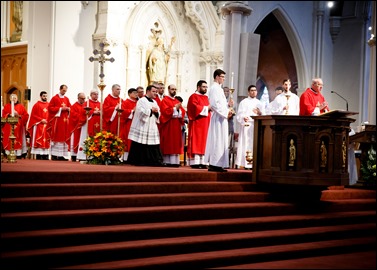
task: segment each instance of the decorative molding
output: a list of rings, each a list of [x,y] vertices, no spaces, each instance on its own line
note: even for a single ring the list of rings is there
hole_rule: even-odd
[[[332,16],[329,18],[330,32],[332,40],[333,44],[334,43],[341,29],[341,17],[339,16]]]
[[[210,33],[208,27],[205,23],[205,18],[202,18],[202,14],[204,14],[203,9],[201,2],[202,1],[185,1],[185,4],[186,16],[191,19],[194,24],[199,32],[200,37],[202,41],[202,50],[205,51],[209,50],[209,42],[208,38]]]
[[[217,52],[204,52],[200,54],[200,61],[205,63],[207,64],[211,64],[220,65],[223,63],[223,59],[224,59],[223,53]]]
[[[232,13],[240,13],[245,16],[250,16],[253,10],[253,9],[242,1],[227,1],[221,9],[221,13],[223,16],[223,18],[228,15]]]
[[[84,9],[89,5],[89,1],[81,1],[81,3]]]

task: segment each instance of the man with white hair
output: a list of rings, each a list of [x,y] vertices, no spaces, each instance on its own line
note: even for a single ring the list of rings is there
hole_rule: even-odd
[[[100,112],[101,114],[100,108],[101,104],[98,100],[99,92],[97,89],[94,89],[90,91],[90,97],[85,103],[82,107],[91,107],[90,111],[86,111],[86,113],[88,113],[87,117],[87,121],[83,126],[81,129],[80,140],[80,144],[77,155],[77,159],[80,160],[85,160],[86,156],[83,152],[84,141],[87,137],[92,136],[101,131],[100,128]]]

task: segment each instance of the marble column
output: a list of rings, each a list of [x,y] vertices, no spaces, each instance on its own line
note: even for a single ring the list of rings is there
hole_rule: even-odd
[[[227,77],[225,77],[229,80],[224,83],[230,87],[232,72],[234,75],[234,81],[233,88],[235,89],[234,94],[235,100],[238,95],[239,80],[238,82],[239,73],[240,47],[241,37],[241,33],[244,28],[242,24],[244,16],[248,16],[252,13],[252,9],[246,4],[242,1],[227,1],[221,9],[222,14],[226,21],[225,35],[224,58],[224,65],[223,70],[227,73]]]

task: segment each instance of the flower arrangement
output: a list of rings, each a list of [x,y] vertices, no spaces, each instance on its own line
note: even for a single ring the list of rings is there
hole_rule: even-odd
[[[87,155],[89,164],[99,164],[108,165],[112,164],[113,165],[120,164],[120,158],[124,151],[124,145],[122,139],[115,135],[110,132],[104,131],[99,132],[93,136],[88,137],[84,142],[84,147],[83,152]]]
[[[365,182],[366,185],[371,186],[375,186],[376,184],[376,149],[375,151],[372,145],[370,149],[367,153],[367,158],[366,156],[365,160],[361,166],[361,172],[362,178]]]

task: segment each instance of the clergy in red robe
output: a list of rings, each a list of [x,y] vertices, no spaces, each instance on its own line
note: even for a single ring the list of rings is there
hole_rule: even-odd
[[[36,155],[36,159],[41,160],[49,160],[50,143],[50,139],[47,132],[48,107],[49,103],[47,100],[47,91],[40,91],[40,100],[35,103],[33,107],[31,112],[30,117],[27,128],[28,132],[30,136],[30,140],[31,154]]]
[[[323,82],[321,78],[313,78],[311,88],[307,88],[304,93],[301,94],[300,99],[300,110],[299,115],[306,116],[314,115],[318,115],[327,111],[329,111],[328,103],[326,102],[324,97],[321,92],[323,87]]]
[[[103,103],[103,129],[115,135],[118,135],[118,127],[119,115],[117,109],[119,108],[120,110],[122,101],[120,97],[121,88],[119,84],[114,84],[112,87],[112,93],[109,94],[105,99]]]
[[[161,103],[160,110],[161,114],[160,119],[160,145],[163,156],[164,163],[168,166],[176,167],[180,166],[180,155],[183,154],[182,127],[184,124],[184,117],[186,112],[182,105],[182,103],[177,99],[175,97],[177,89],[175,85],[168,85],[168,91],[169,95],[164,97]]]
[[[89,102],[89,107],[92,109],[89,111],[88,120],[88,136],[93,136],[97,133],[101,131],[100,128],[100,113],[101,107],[100,109],[101,104],[98,100],[99,93],[98,90],[92,90],[90,94],[90,98],[84,106],[86,106]]]
[[[83,126],[86,122],[86,112],[84,108],[85,98],[85,93],[79,93],[78,96],[78,101],[74,103],[71,107],[70,111],[69,128],[71,136],[70,139],[70,145],[71,159],[72,161],[76,161],[80,142],[80,138],[81,130]]]
[[[22,104],[18,102],[18,96],[15,94],[11,94],[10,97],[11,103],[7,103],[4,107],[2,114],[3,118],[13,117],[18,118],[18,122],[14,125],[14,129],[13,134],[15,137],[13,149],[17,157],[17,158],[26,157],[27,152],[26,135],[26,127],[29,115],[25,108]],[[5,149],[6,155],[10,155],[11,145],[11,141],[9,138],[11,134],[11,125],[8,123],[6,123],[3,128],[2,133],[3,131],[3,148]]]
[[[51,152],[52,160],[67,160],[69,148],[70,135],[69,124],[69,116],[71,104],[68,97],[65,96],[68,88],[66,85],[61,85],[59,89],[59,93],[52,97],[49,103],[48,108],[49,113],[48,120],[48,125],[47,129],[51,140]]]
[[[197,84],[197,91],[189,97],[187,105],[187,112],[189,120],[188,127],[188,138],[187,147],[188,163],[192,168],[205,169],[207,168],[207,164],[204,160],[204,156],[206,147],[207,136],[210,120],[210,106],[207,94],[206,96],[208,86],[205,80],[200,80]]]
[[[121,113],[120,122],[120,138],[121,138],[123,142],[125,147],[124,148],[123,161],[126,162],[128,157],[129,151],[131,147],[131,142],[132,142],[128,137],[136,105],[138,98],[138,93],[136,89],[131,87],[128,91],[128,98],[122,102],[122,106],[123,112]]]

